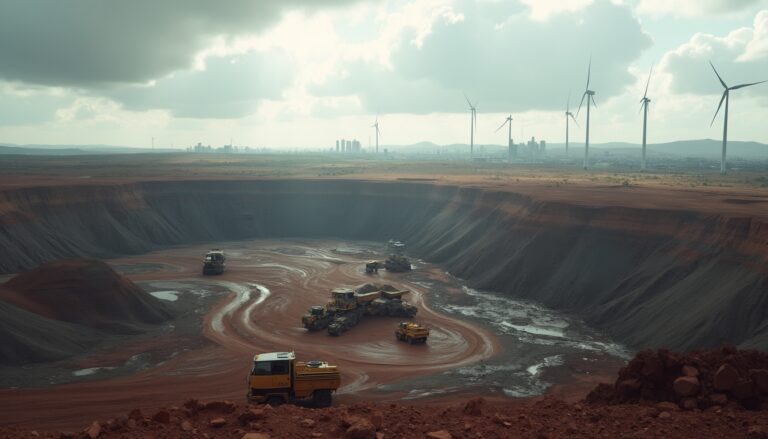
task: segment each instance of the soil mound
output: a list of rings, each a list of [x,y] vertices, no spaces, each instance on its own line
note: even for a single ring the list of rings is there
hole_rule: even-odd
[[[0,300],[0,365],[16,365],[59,360],[86,351],[100,340],[105,334],[83,326],[46,318],[17,307]]]
[[[768,353],[751,350],[739,350],[731,346],[726,346],[720,349],[695,351],[683,354],[661,349],[657,351],[648,350],[640,352],[620,372],[614,385],[601,384],[586,397],[589,403],[607,403],[612,404],[643,401],[674,403],[685,409],[705,409],[715,406],[738,405],[750,409],[768,409]]]
[[[5,283],[0,291],[0,300],[39,316],[46,318],[119,333],[131,333],[140,332],[140,326],[146,324],[156,324],[168,320],[172,315],[170,309],[159,300],[153,297],[129,280],[121,276],[105,263],[97,260],[82,260],[78,259],[46,263],[26,273],[17,276]]]

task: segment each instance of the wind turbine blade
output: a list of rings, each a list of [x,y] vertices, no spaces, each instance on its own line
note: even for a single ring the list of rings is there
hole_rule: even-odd
[[[578,128],[579,125],[576,119],[571,112],[570,114],[569,112],[569,115],[572,119]]]
[[[500,130],[502,128],[509,122],[509,120],[505,120],[505,122],[498,127],[494,132],[496,132]]]
[[[641,102],[640,107],[638,111],[638,114],[641,113],[645,104],[645,100],[643,99]]]
[[[736,90],[742,88],[759,84],[763,83],[768,82],[768,81],[762,81],[753,83],[745,84],[738,85],[730,88],[730,90]]]
[[[723,87],[727,89],[728,87],[719,74],[714,66],[710,60],[710,64],[718,78]]]
[[[596,103],[593,96],[590,96],[590,97],[595,108],[597,107]]]
[[[586,90],[582,97],[579,107],[577,111],[577,116],[579,115],[584,99],[587,95]]]
[[[591,73],[591,62],[592,58],[590,54],[590,56],[588,70],[588,74],[586,86],[586,89],[590,89],[589,88]]]
[[[472,103],[471,102],[465,93],[464,96],[467,102],[471,109],[472,106]]]
[[[710,126],[712,126],[713,125],[717,115],[722,105],[724,100],[725,100],[728,93],[728,89],[726,89],[723,94],[721,98],[721,100],[719,104],[715,114],[713,118]]]
[[[647,96],[647,93],[649,86],[652,73],[653,69],[653,65],[652,65],[650,70],[646,86],[645,91],[643,98],[644,100]]]
[[[570,110],[569,111],[570,105],[571,91],[569,88],[569,92],[568,96],[566,112],[569,112]]]

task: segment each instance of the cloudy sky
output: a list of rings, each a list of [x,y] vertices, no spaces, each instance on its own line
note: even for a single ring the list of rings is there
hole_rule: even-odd
[[[478,105],[477,143],[506,143],[504,130],[493,132],[511,112],[515,141],[534,136],[556,143],[564,142],[564,113],[569,97],[572,110],[577,108],[585,85],[588,61],[592,56],[592,88],[598,106],[592,117],[592,142],[640,142],[642,120],[638,109],[651,65],[655,65],[650,87],[649,142],[721,137],[722,117],[709,127],[722,90],[708,63],[711,59],[729,85],[768,79],[768,0],[281,0],[232,0],[222,3],[203,0],[69,0],[0,0],[0,144],[104,144],[149,147],[154,136],[156,146],[182,148],[198,142],[220,146],[234,139],[235,144],[290,149],[331,147],[336,138],[358,138],[366,147],[374,132],[370,126],[378,115],[384,144],[406,144],[424,141],[446,144],[469,142],[469,115],[464,93]],[[730,139],[768,141],[768,84],[737,91],[731,97]],[[572,126],[572,142],[583,141],[583,130]]]

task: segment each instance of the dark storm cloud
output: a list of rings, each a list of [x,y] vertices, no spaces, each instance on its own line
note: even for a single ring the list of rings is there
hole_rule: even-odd
[[[223,2],[203,0],[67,0],[0,0],[0,78],[35,84],[89,88],[114,83],[141,83],[191,66],[195,53],[203,49],[213,36],[257,33],[276,21],[285,10],[347,4],[355,0],[230,0]]]
[[[521,13],[510,14],[507,3],[463,1],[454,9],[466,18],[460,22],[438,21],[421,48],[404,42],[392,57],[392,70],[360,62],[346,67],[346,73],[315,89],[318,94],[337,95],[361,94],[364,106],[370,111],[420,113],[463,110],[467,106],[461,93],[466,92],[473,100],[477,100],[482,111],[511,111],[564,109],[569,88],[573,90],[572,105],[577,105],[585,84],[589,55],[593,56],[592,79],[591,87],[596,90],[598,103],[618,94],[635,79],[626,69],[651,42],[628,6],[599,1],[581,11],[556,14],[544,21],[535,21]]]

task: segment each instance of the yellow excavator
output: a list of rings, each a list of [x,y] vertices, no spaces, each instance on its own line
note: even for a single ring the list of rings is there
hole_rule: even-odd
[[[248,389],[246,398],[249,403],[264,403],[274,406],[284,403],[308,402],[317,407],[329,407],[332,403],[332,393],[336,391],[340,385],[340,375],[337,366],[333,366],[323,361],[296,361],[294,352],[274,352],[257,354],[253,358],[253,364],[248,377]]]

